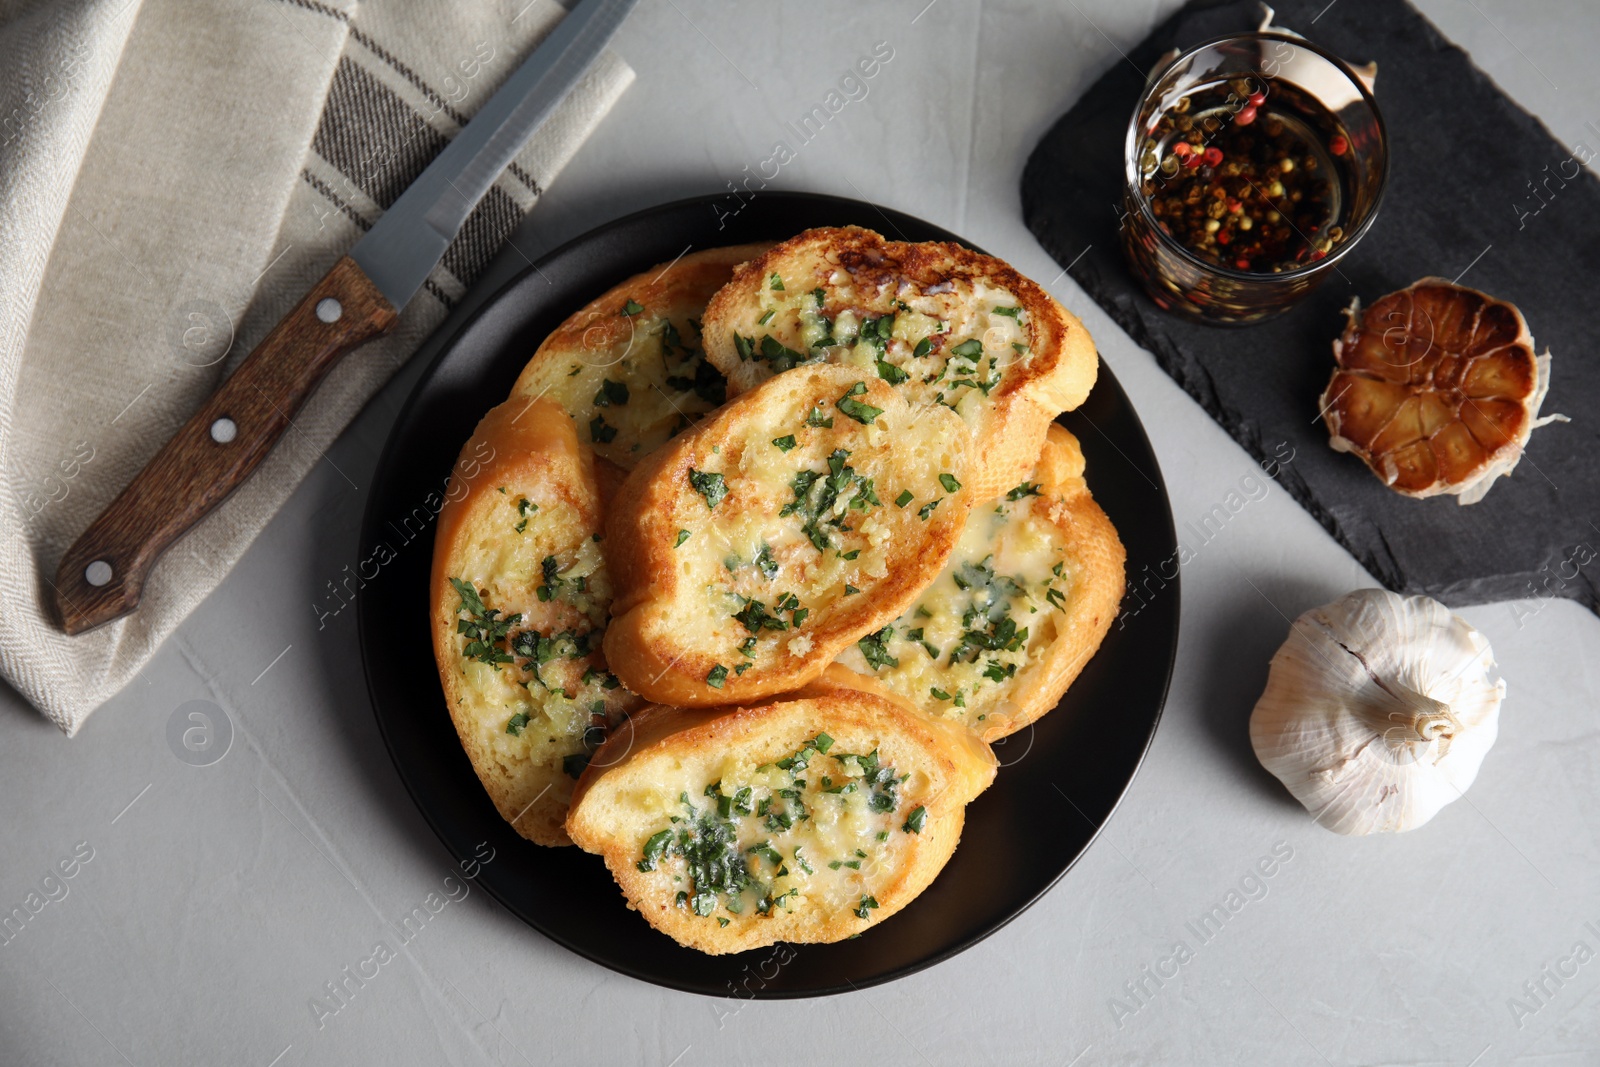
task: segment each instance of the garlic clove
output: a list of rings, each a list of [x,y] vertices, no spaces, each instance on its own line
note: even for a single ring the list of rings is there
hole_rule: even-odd
[[[1404,831],[1424,824],[1471,785],[1487,752],[1497,737],[1499,709],[1505,694],[1505,681],[1494,677],[1493,653],[1485,637],[1434,599],[1361,589],[1300,616],[1272,662],[1268,683],[1251,716],[1251,738],[1258,760],[1281,781],[1322,826],[1346,835]]]

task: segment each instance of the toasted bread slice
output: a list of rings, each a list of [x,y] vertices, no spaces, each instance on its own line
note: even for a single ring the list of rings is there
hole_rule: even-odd
[[[1098,358],[1086,328],[1039,286],[1003,262],[951,243],[896,243],[864,228],[845,227],[809,230],[741,266],[708,306],[703,324],[707,358],[728,377],[729,395],[740,394],[775,373],[814,359],[847,364],[897,385],[916,404],[953,406],[973,432],[984,462],[973,483],[980,500],[1018,485],[1034,464],[1052,419],[1084,402],[1097,376]]]
[[[602,856],[629,902],[651,925],[686,946],[715,955],[783,942],[825,943],[853,936],[895,914],[932,882],[960,841],[965,805],[993,780],[996,764],[986,745],[955,725],[928,720],[900,700],[859,688],[854,675],[840,670],[771,703],[701,712],[655,705],[637,714],[598,751],[577,787],[567,829],[579,847]]]
[[[871,677],[936,718],[958,720],[987,742],[1012,733],[1052,710],[1099,646],[1115,617],[1124,589],[1125,551],[1112,524],[1091,496],[1083,476],[1084,460],[1077,441],[1067,429],[1053,423],[1030,478],[986,505],[974,506],[959,544],[945,568],[912,608],[888,627],[862,638],[838,657],[841,664]]]
[[[513,399],[489,411],[463,449],[438,518],[430,593],[434,650],[447,705],[465,751],[500,813],[526,838],[543,845],[571,844],[563,827],[571,791],[589,753],[627,710],[641,703],[607,671],[600,643],[610,604],[610,583],[598,540],[602,526],[602,503],[591,454],[578,440],[572,420],[554,402]]]
[[[607,518],[606,552],[618,593],[604,643],[608,661],[628,688],[656,702],[688,707],[738,703],[794,689],[819,675],[841,649],[896,618],[937,574],[958,539],[970,508],[971,438],[960,418],[946,408],[918,409],[890,385],[850,367],[814,364],[773,379],[739,398],[652,454],[629,476]]]
[[[768,242],[693,252],[629,278],[573,314],[539,346],[514,385],[511,396],[548,398],[563,406],[578,424],[580,437],[603,458],[627,470],[670,437],[725,401],[722,374],[703,358],[699,322],[712,295],[729,280],[736,266],[772,247]]]

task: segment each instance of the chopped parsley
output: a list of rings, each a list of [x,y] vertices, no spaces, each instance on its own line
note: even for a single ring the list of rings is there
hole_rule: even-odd
[[[603,416],[597,414],[590,422],[589,426],[592,442],[597,443],[610,443],[617,435],[617,428],[610,426],[605,420]]]
[[[876,909],[880,906],[873,895],[864,895],[854,912],[860,919],[867,919],[869,910]]]
[[[1009,616],[1007,601],[996,598],[987,610],[976,608],[969,610],[964,617],[965,630],[952,650],[948,662],[954,664],[965,658],[968,662],[975,660],[978,651],[1018,651],[1026,644],[1029,634],[1028,627],[1018,627],[1015,620]],[[974,629],[974,622],[983,624]]]
[[[674,542],[674,548],[678,548],[689,539],[691,535],[689,530],[681,528],[678,532]]]
[[[717,664],[709,671],[705,681],[708,686],[719,689],[722,689],[729,672],[727,667]]]
[[[771,846],[769,841],[761,841],[745,850],[747,854],[756,856],[766,860],[776,867],[781,867],[783,863],[783,856]]]
[[[720,406],[726,400],[726,380],[714,365],[697,355],[693,363],[694,374],[692,378],[679,375],[672,375],[666,378],[666,385],[670,388],[683,392],[692,392],[708,405]],[[687,426],[686,420],[673,432],[675,433]]]
[[[523,730],[527,725],[529,721],[529,716],[524,712],[519,712],[510,717],[506,726],[506,733],[513,736],[520,736]]]
[[[565,584],[565,580],[559,577],[560,567],[558,559],[554,555],[545,557],[542,561],[541,566],[543,582],[536,590],[536,594],[540,602],[547,602],[559,594],[561,586]]]
[[[615,689],[621,683],[612,673],[598,671],[591,667],[585,670],[581,680],[582,684],[587,685],[598,681],[602,688],[608,691]],[[592,709],[595,714],[604,714],[603,702],[597,701],[598,706]]]
[[[896,506],[903,508],[914,499],[914,494],[908,490],[903,490],[897,497],[895,501]]]
[[[790,484],[794,499],[779,510],[779,517],[800,514],[805,520],[801,529],[817,550],[823,552],[834,546],[830,532],[825,527],[849,530],[845,515],[834,514],[838,500],[849,498],[845,512],[881,505],[871,479],[861,477],[846,462],[851,452],[842,448],[833,450],[828,459],[828,474],[806,469],[796,472]]]
[[[932,346],[932,341],[931,337],[924,337],[915,346],[912,354],[914,358],[921,358],[926,356],[931,352]]]
[[[782,452],[786,453],[795,447],[797,443],[795,435],[791,434],[773,439],[771,443]]]
[[[892,625],[861,638],[857,643],[858,648],[870,667],[876,670],[886,666],[899,667],[899,660],[888,653],[887,642],[892,639],[894,629]]]
[[[902,827],[903,832],[921,833],[926,821],[926,807],[918,806],[908,815]]]
[[[758,319],[758,325],[766,325],[775,315],[775,309],[770,309]]]
[[[757,635],[764,629],[779,631],[787,630],[789,626],[774,614],[769,612],[765,603],[754,599],[746,599],[743,608],[732,616],[752,635]]]
[[[673,835],[671,830],[662,830],[653,835],[647,841],[643,849],[642,859],[636,864],[638,871],[647,872],[655,870],[659,862],[666,854]]]
[[[945,498],[938,498],[924,505],[918,512],[918,517],[925,521],[929,518],[937,506]]]
[[[777,373],[788,370],[811,359],[808,355],[789,348],[770,335],[763,336],[759,344],[759,354],[753,353],[751,358],[765,359]]]
[[[876,368],[880,377],[892,385],[898,385],[908,380],[909,374],[900,368],[880,358],[876,363]]]
[[[723,474],[713,472],[701,472],[691,468],[687,476],[692,488],[704,498],[709,509],[713,509],[727,496],[728,490]]]
[[[466,612],[469,618],[457,620],[457,633],[469,638],[462,652],[466,658],[482,662],[498,670],[500,665],[513,662],[512,657],[500,647],[512,627],[521,621],[522,615],[518,613],[502,618],[499,609],[486,608],[481,598],[481,592],[462,580],[453,577],[448,579],[460,598],[456,613]]]
[[[889,315],[874,319],[867,319],[862,323],[856,344],[864,344],[876,349],[880,355],[886,350],[887,342],[891,339],[894,325],[894,315]]]
[[[833,420],[831,416],[824,418],[821,408],[813,408],[805,420],[805,425],[809,427],[833,428]]]
[[[622,314],[629,317],[637,315],[644,310],[643,306],[630,298],[625,304],[623,308]]]
[[[1006,316],[1014,319],[1020,321],[1019,317],[1021,309],[1016,306],[1011,307],[996,307],[991,309],[991,313],[997,315]]]
[[[867,393],[867,388],[865,382],[857,382],[841,397],[835,402],[835,406],[845,415],[864,425],[870,424],[883,413],[882,409],[855,399],[855,397]]]
[[[775,272],[770,275],[769,286],[772,291],[784,291],[784,285],[780,276]]]
[[[1016,670],[1016,663],[1003,665],[995,660],[991,660],[986,666],[983,673],[985,677],[997,682],[1002,682],[1013,676]]]
[[[1014,502],[1029,496],[1036,496],[1041,495],[1041,490],[1038,484],[1025,481],[1006,493],[1007,501]]]
[[[814,299],[817,308],[823,308],[825,301],[825,292],[823,288],[819,287],[812,291],[812,295]]]
[[[977,339],[970,339],[950,349],[950,359],[944,372],[958,375],[950,380],[950,386],[963,386],[979,388],[986,397],[991,389],[1000,383],[1001,378],[1000,369],[991,362],[988,371],[981,377],[977,377],[983,354],[982,342]]]
[[[593,402],[596,407],[603,407],[615,405],[619,406],[627,404],[629,399],[629,391],[626,383],[605,378],[595,396]]]
[[[548,637],[535,630],[525,630],[512,637],[510,645],[512,653],[529,661],[523,666],[532,674],[532,680],[547,690],[571,698],[572,694],[563,689],[552,689],[541,676],[541,666],[559,655],[569,659],[580,659],[588,654],[592,634],[581,634],[571,630],[554,633]],[[605,688],[615,688],[613,684]]]
[[[937,478],[946,491],[952,493],[956,492],[961,488],[961,484],[952,474],[946,473],[941,473]]]

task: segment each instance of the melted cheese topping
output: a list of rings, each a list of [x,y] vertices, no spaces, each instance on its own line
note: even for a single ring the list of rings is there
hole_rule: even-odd
[[[725,400],[725,384],[719,372],[704,359],[697,323],[685,316],[664,316],[647,309],[628,318],[632,331],[618,344],[558,353],[564,358],[552,360],[532,388],[565,407],[577,423],[580,439],[592,445],[597,454],[626,469]]]
[[[569,505],[547,485],[530,484],[479,494],[468,522],[472,537],[462,539],[451,562],[452,574],[476,591],[491,622],[509,624],[491,649],[471,646],[483,634],[458,632],[453,639],[470,710],[481,726],[485,740],[503,762],[556,763],[570,756],[582,759],[598,744],[607,728],[635,701],[604,668],[600,647],[612,597],[610,580],[593,530],[575,522]],[[464,603],[457,610],[458,625],[477,626],[484,617]]]
[[[961,457],[940,434],[902,432],[919,414],[900,403],[863,425],[840,409],[832,396],[814,406],[803,396],[792,396],[766,418],[749,420],[713,451],[703,444],[692,459],[689,491],[681,495],[670,519],[680,580],[695,591],[691,618],[663,619],[662,626],[704,635],[704,647],[714,650],[726,675],[807,656],[813,643],[808,634],[828,613],[849,608],[854,597],[870,598],[874,587],[887,578],[897,535],[903,552],[959,484]],[[895,399],[862,392],[859,401]]]
[[[825,277],[780,279],[783,289],[773,289],[769,278],[762,290],[758,320],[736,341],[742,360],[763,364],[762,379],[799,362],[822,361],[853,366],[902,386],[917,403],[941,403],[957,411],[969,425],[976,428],[989,396],[1013,368],[1026,367],[1032,356],[1027,314],[1010,291],[981,282],[946,282],[924,289],[903,278],[896,287],[858,280],[843,268],[828,267]]]
[[[971,512],[959,544],[946,567],[913,608],[883,631],[865,638],[837,658],[847,667],[872,676],[931,715],[959,720],[980,731],[989,717],[1008,714],[1014,707],[1011,696],[1054,639],[1077,585],[1077,562],[1068,555],[1059,528],[1048,519],[1049,499],[1027,494],[1014,501],[1003,498]]]
[[[805,744],[789,759],[758,765],[730,753],[710,768],[676,763],[651,770],[650,782],[618,797],[620,808],[636,814],[634,856],[641,870],[654,870],[677,905],[705,918],[751,917],[811,907],[833,912],[848,909],[870,919],[869,899],[907,862],[907,852],[927,813],[918,811],[931,785],[921,771],[903,775],[878,761],[876,740],[867,739],[849,749],[824,735]]]

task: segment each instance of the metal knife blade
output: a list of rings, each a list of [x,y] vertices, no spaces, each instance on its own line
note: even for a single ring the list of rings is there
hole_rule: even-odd
[[[465,127],[389,208],[349,254],[395,308],[403,308],[437,264],[475,206],[531,136],[581,78],[638,0],[582,0],[490,98]]]

